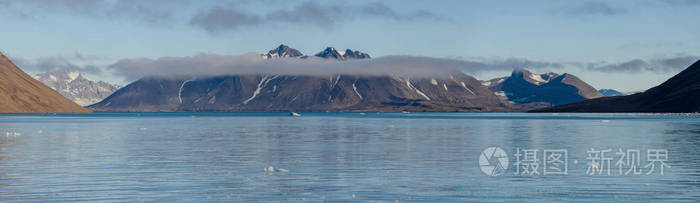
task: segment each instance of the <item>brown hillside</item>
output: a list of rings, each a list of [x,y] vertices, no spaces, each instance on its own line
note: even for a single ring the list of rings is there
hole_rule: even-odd
[[[4,55],[0,52],[0,113],[89,113],[91,111],[82,107],[67,99],[55,91],[36,80],[21,70]]]

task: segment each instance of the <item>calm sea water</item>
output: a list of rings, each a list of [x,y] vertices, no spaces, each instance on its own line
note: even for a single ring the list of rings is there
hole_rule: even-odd
[[[637,202],[684,201],[693,202],[700,199],[700,116],[688,115],[591,114],[457,113],[304,113],[302,117],[290,117],[285,113],[97,113],[88,115],[0,115],[0,202],[17,201],[155,201],[159,202],[244,201],[376,202],[531,201],[632,201]],[[505,151],[509,160],[505,174],[491,177],[480,169],[479,157],[487,147],[499,147]],[[544,174],[543,150],[566,150],[567,174]],[[625,152],[639,150],[641,174],[618,174],[616,153],[619,149]],[[538,150],[537,174],[517,174],[516,155],[517,150]],[[588,151],[612,149],[604,157],[612,157],[611,175],[605,173],[589,175],[587,169],[607,169],[606,165],[588,161]],[[648,175],[647,160],[650,150],[659,156],[658,149],[666,150],[664,174],[660,174],[659,165]]]

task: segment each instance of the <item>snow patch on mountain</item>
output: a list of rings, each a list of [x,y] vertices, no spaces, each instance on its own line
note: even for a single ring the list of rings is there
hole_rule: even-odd
[[[535,81],[537,85],[541,85],[540,84],[548,82],[548,81],[543,79],[541,76],[542,75],[535,74],[531,74],[530,73],[529,78]]]
[[[352,85],[352,87],[357,96],[362,100],[363,98],[363,96],[359,93],[357,89],[356,84],[357,81],[355,81]]]
[[[476,95],[473,91],[466,86],[465,82],[460,82],[460,85],[470,93],[473,95]]]
[[[423,97],[427,100],[431,100],[431,98],[429,97],[424,93],[418,89],[414,87],[410,81],[410,79],[408,78],[405,79],[406,86],[410,89],[412,89],[416,91],[416,93],[417,93]]]
[[[431,81],[430,81],[432,85],[436,85],[437,87],[438,83],[437,80],[435,78],[431,78]]]
[[[184,88],[187,83],[193,80],[194,79],[189,79],[191,80],[186,80],[182,83],[180,89],[179,87],[178,98],[180,104],[182,104],[183,103],[182,98],[182,93]]]
[[[263,76],[257,86],[256,90],[254,91],[252,96],[244,101],[243,100],[243,104],[247,104],[252,100],[256,98],[260,93],[267,85],[269,82],[277,78],[278,76],[279,75],[272,76],[266,75],[264,76]]]

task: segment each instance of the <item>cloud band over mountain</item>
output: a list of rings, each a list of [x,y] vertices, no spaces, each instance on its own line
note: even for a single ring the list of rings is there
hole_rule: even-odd
[[[108,68],[127,79],[136,79],[146,76],[176,77],[181,76],[205,76],[251,74],[274,74],[297,75],[309,75],[316,76],[342,74],[347,75],[395,75],[419,77],[438,77],[445,76],[456,71],[475,72],[494,70],[505,70],[522,63],[526,63],[541,68],[550,67],[554,64],[517,60],[506,60],[493,63],[488,63],[462,60],[412,56],[388,56],[371,59],[340,61],[311,57],[304,59],[300,58],[264,59],[257,54],[248,54],[240,56],[233,56],[209,54],[200,54],[190,57],[163,57],[155,60],[142,58],[138,59],[122,59]]]
[[[311,75],[315,76],[340,74],[351,75],[396,75],[416,77],[443,77],[455,72],[460,71],[472,74],[477,73],[495,71],[509,71],[520,68],[542,71],[550,71],[566,68],[602,72],[639,72],[646,71],[657,72],[678,71],[700,58],[696,56],[683,56],[660,59],[647,60],[637,59],[619,63],[607,63],[551,62],[531,60],[519,58],[476,60],[441,58],[396,55],[360,60],[337,61],[311,57],[304,59],[300,58],[264,59],[257,54],[249,54],[238,56],[207,54],[198,54],[193,56],[181,57],[164,57],[156,59],[139,58],[133,59],[123,59],[109,66],[110,71],[129,80],[133,80],[148,76],[172,77],[193,76],[205,76],[251,74]]]

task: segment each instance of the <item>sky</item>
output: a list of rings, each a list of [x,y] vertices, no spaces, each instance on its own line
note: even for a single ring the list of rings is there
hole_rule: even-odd
[[[700,58],[700,4],[700,0],[638,0],[596,1],[580,0],[500,1],[442,0],[438,1],[404,0],[373,1],[255,0],[226,1],[217,0],[0,0],[0,23],[3,27],[0,37],[0,50],[27,72],[34,73],[57,69],[78,70],[97,80],[126,84],[148,73],[170,71],[166,66],[179,66],[171,71],[199,68],[204,71],[209,67],[187,67],[192,64],[203,65],[215,64],[211,60],[228,62],[227,68],[236,68],[244,63],[249,68],[256,68],[244,60],[252,53],[264,53],[283,43],[311,56],[327,47],[358,50],[369,54],[377,61],[393,65],[385,71],[400,71],[407,61],[426,66],[426,70],[439,69],[444,65],[462,68],[480,80],[509,75],[510,70],[524,68],[538,73],[553,72],[574,74],[598,89],[611,88],[623,91],[641,91],[659,84]]]

